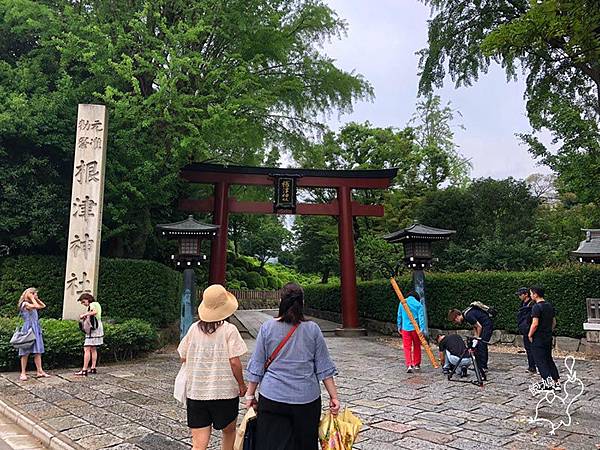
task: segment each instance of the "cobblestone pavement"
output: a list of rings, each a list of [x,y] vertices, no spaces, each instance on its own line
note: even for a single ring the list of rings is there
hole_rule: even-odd
[[[548,427],[529,424],[527,418],[534,414],[537,400],[527,389],[536,378],[525,373],[524,355],[490,354],[490,381],[483,389],[474,385],[448,381],[424,359],[422,372],[415,374],[405,374],[401,352],[374,338],[326,338],[339,370],[338,384],[341,398],[365,423],[355,448],[365,450],[410,449],[537,449],[550,448],[573,449],[600,449],[600,363],[577,360],[575,369],[585,385],[585,392],[572,406],[573,423],[551,436]],[[188,449],[191,441],[185,420],[185,411],[172,397],[173,381],[178,369],[176,354],[159,353],[133,363],[101,367],[98,375],[80,379],[72,376],[72,371],[56,371],[51,378],[20,383],[16,373],[0,373],[0,398],[14,405],[48,427],[55,429],[88,450],[109,447],[116,449]],[[566,416],[561,410],[547,410],[544,417],[557,420]],[[211,448],[219,448],[217,432]],[[560,372],[565,374],[564,366],[560,360]],[[251,349],[255,341],[248,340]]]

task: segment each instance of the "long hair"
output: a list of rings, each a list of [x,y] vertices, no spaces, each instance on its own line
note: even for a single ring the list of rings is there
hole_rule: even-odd
[[[31,287],[24,290],[21,295],[18,302],[18,309],[20,310],[23,303],[26,299],[29,293],[30,295],[30,293],[34,294],[38,292],[36,288],[32,287]]]
[[[406,298],[410,297],[411,296],[415,298],[416,300],[421,301],[420,296],[416,291],[412,290],[407,293]]]
[[[278,317],[282,322],[289,323],[294,325],[306,320],[303,313],[304,299],[304,293],[302,288],[296,283],[287,283],[282,289],[280,306],[279,307]]]
[[[535,294],[539,297],[544,298],[544,293],[545,295],[544,289],[540,286],[533,286],[529,288],[530,292],[534,293]]]
[[[198,325],[201,331],[206,334],[213,334],[224,322],[224,320],[219,321],[215,322],[205,322],[200,319],[198,323]]]

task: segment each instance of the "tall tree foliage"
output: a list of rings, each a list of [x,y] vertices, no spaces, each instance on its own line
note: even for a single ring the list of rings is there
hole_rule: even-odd
[[[436,95],[428,94],[417,105],[411,124],[414,128],[417,146],[418,146],[420,163],[418,167],[418,178],[422,184],[424,189],[437,189],[443,183],[447,181],[452,185],[466,185],[472,164],[458,152],[458,146],[454,141],[454,132],[451,125],[457,115],[461,113],[452,108],[449,103],[443,106],[440,97]]]
[[[268,216],[266,217],[259,217],[257,224],[257,228],[249,235],[244,236],[241,241],[241,249],[244,254],[256,257],[260,263],[260,267],[263,267],[270,258],[275,258],[281,253],[283,248],[289,241],[291,237],[290,231],[282,225],[279,218],[274,216]]]
[[[503,180],[477,179],[466,188],[449,188],[427,194],[416,210],[416,216],[421,223],[437,227],[457,230],[449,244],[436,252],[441,260],[437,267],[455,270],[477,269],[482,270],[519,270],[536,267],[543,263],[541,247],[536,245],[536,240],[532,236],[536,220],[535,216],[539,201],[530,193],[526,183],[509,178]]]
[[[495,62],[501,64],[509,78],[515,78],[521,68],[526,76],[526,89],[527,113],[534,133],[520,135],[534,153],[559,174],[558,186],[561,190],[575,192],[582,202],[600,202],[600,129],[600,2],[593,0],[498,0],[485,2],[469,0],[421,0],[432,7],[435,17],[429,22],[429,46],[421,52],[420,66],[421,70],[420,91],[426,93],[443,84],[447,74],[458,85],[472,85]],[[537,133],[544,129],[551,131],[559,151],[551,153],[539,139]]]
[[[316,273],[320,274],[322,283],[327,283],[331,274],[339,273],[339,251],[337,235],[338,233],[338,227],[336,222],[332,217],[322,216],[298,216],[293,225],[294,241],[296,251],[294,260],[299,270],[308,273]]]
[[[156,0],[137,2],[0,0],[0,188],[0,239],[9,241],[21,250],[47,248],[55,252],[66,231],[72,162],[73,130],[77,103],[102,102],[109,106],[110,120],[105,203],[104,238],[112,255],[143,256],[155,222],[171,216],[181,187],[178,183],[178,169],[189,161],[213,159],[260,165],[267,158],[264,149],[285,145],[292,148],[306,144],[306,138],[324,127],[314,118],[331,109],[349,110],[354,99],[371,96],[371,87],[360,76],[342,71],[318,51],[322,41],[339,37],[345,30],[344,22],[320,0],[212,0],[197,2]],[[35,172],[36,180],[22,177]],[[30,211],[34,201],[39,211]]]

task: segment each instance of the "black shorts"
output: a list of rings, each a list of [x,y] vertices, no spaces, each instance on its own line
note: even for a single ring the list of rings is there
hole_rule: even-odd
[[[215,430],[222,430],[233,421],[237,419],[239,408],[239,396],[232,399],[206,400],[195,400],[187,398],[187,423],[189,428],[204,428],[212,425]]]

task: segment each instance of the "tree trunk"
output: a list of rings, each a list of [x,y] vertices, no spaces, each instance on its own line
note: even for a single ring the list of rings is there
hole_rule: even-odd
[[[153,231],[150,213],[149,209],[147,207],[139,210],[138,215],[139,220],[137,230],[133,232],[133,236],[131,237],[130,252],[127,256],[131,258],[135,258],[139,259],[144,258],[147,244],[148,237]]]
[[[321,283],[323,284],[327,284],[328,282],[329,277],[330,273],[330,269],[326,269],[322,272]]]

